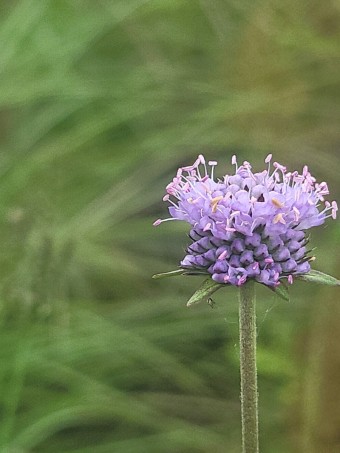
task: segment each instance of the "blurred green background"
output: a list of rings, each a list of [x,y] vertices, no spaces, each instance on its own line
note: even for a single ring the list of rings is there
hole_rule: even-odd
[[[332,199],[339,199],[340,97],[340,5],[337,1],[275,0],[0,0],[0,172],[1,294],[0,329],[0,453],[181,453],[240,452],[237,291],[231,287],[217,293],[215,310],[204,304],[189,310],[184,305],[201,281],[199,277],[155,281],[150,278],[153,273],[175,269],[185,250],[187,226],[173,222],[154,229],[151,222],[166,215],[166,206],[161,201],[165,188],[178,166],[192,163],[199,153],[220,162],[219,173],[231,171],[230,156],[235,153],[261,170],[265,156],[272,151],[275,159],[295,170],[307,163],[319,181],[328,181]],[[300,282],[291,288],[291,303],[284,302],[261,287],[258,292],[259,360],[261,451],[265,453],[334,453],[340,451],[340,314],[339,291]],[[312,233],[312,245],[318,247],[315,268],[340,277],[339,224],[331,221]]]

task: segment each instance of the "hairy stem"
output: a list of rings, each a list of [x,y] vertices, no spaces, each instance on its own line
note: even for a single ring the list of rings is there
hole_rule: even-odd
[[[241,396],[242,434],[242,441],[243,453],[258,453],[259,449],[258,432],[258,397],[257,380],[256,357],[256,319],[255,296],[255,286],[253,281],[250,281],[240,287],[239,314],[240,353]]]

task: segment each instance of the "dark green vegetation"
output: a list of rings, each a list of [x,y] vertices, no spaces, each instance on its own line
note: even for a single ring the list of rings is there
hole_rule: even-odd
[[[308,162],[318,179],[328,181],[333,197],[339,200],[340,136],[339,124],[340,8],[334,1],[111,0],[2,0],[0,7],[0,213],[1,250],[0,411],[0,451],[6,453],[216,453],[240,451],[237,292],[230,287],[214,296],[215,310],[204,304],[187,310],[185,303],[202,280],[199,276],[151,281],[151,274],[175,269],[184,251],[186,226],[175,222],[153,229],[151,222],[166,213],[166,206],[160,202],[165,186],[179,165],[191,163],[199,152],[220,162],[220,172],[226,171],[233,153],[261,168],[266,153],[273,152],[275,159],[295,169]],[[339,345],[340,302],[338,290],[300,282],[292,288],[290,304],[261,288],[258,293],[260,418],[262,453],[312,452],[338,452],[340,417],[338,399],[340,378]],[[331,222],[313,233],[312,245],[318,247],[315,268],[339,277],[339,223]]]

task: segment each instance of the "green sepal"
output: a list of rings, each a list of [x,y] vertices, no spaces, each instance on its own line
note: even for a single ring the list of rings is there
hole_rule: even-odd
[[[210,278],[207,278],[201,285],[189,300],[187,303],[187,307],[189,307],[195,304],[199,303],[203,301],[208,301],[208,300],[212,294],[222,287],[223,287],[227,286],[225,284],[221,284],[216,282]]]
[[[208,275],[208,273],[204,270],[198,270],[182,269],[179,269],[175,270],[163,273],[156,274],[151,277],[154,279],[159,279],[176,276],[181,275]]]
[[[290,301],[290,296],[288,290],[288,288],[281,282],[282,283],[278,286],[273,288],[269,288],[271,289],[282,299],[288,302]]]
[[[175,270],[163,273],[156,274],[151,277],[154,279],[158,279],[170,277],[174,276],[183,275],[183,273],[186,271],[183,269],[178,269],[176,270]]]
[[[297,279],[309,282],[317,283],[332,286],[340,286],[340,280],[336,279],[336,278],[322,272],[316,270],[312,270],[306,274],[302,274],[295,278],[297,278]]]

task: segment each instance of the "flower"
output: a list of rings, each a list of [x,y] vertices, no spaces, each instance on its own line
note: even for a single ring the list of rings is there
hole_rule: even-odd
[[[268,166],[263,172],[253,173],[250,163],[246,161],[238,167],[236,156],[232,156],[232,163],[235,167],[235,175],[226,175],[221,179],[214,180],[215,161],[206,162],[203,156],[199,155],[193,165],[179,168],[175,178],[166,188],[167,193],[162,200],[170,203],[169,211],[171,218],[155,220],[154,225],[171,220],[183,220],[191,225],[190,238],[192,242],[187,249],[187,254],[181,262],[181,268],[211,274],[213,280],[219,283],[241,286],[250,278],[271,287],[277,287],[284,277],[291,285],[293,277],[310,272],[310,262],[315,259],[306,248],[309,238],[306,230],[324,223],[326,218],[331,217],[335,219],[338,208],[336,202],[325,201],[324,197],[329,194],[326,182],[317,183],[307,166],[303,167],[302,174],[287,171],[286,167],[276,162],[271,165],[272,157],[270,153],[264,161]]]

